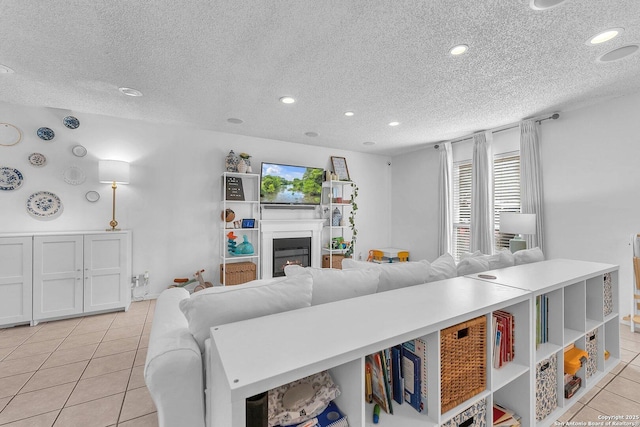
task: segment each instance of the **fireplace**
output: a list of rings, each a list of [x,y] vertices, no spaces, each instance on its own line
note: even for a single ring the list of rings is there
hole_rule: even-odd
[[[310,267],[311,259],[311,237],[298,237],[296,238],[283,238],[273,239],[273,269],[272,273],[273,277],[284,276],[284,268],[288,265],[299,265],[303,267]]]

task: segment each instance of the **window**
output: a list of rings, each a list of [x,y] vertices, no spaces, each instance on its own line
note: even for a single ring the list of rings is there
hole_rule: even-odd
[[[509,241],[514,235],[499,233],[499,220],[501,212],[520,212],[520,175],[519,152],[504,153],[494,156],[494,202],[495,250],[509,248]],[[454,189],[453,236],[454,257],[458,262],[462,254],[470,251],[471,186],[472,170],[471,160],[454,163]]]

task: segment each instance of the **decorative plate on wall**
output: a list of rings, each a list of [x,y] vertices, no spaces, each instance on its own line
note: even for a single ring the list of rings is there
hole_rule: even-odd
[[[65,126],[70,129],[77,129],[80,125],[79,121],[76,117],[70,116],[66,116],[68,117],[64,117],[63,122],[64,126]]]
[[[81,145],[77,145],[72,148],[72,153],[77,157],[84,157],[87,153],[87,152],[86,148]]]
[[[85,195],[86,199],[90,202],[97,202],[100,198],[100,194],[96,191],[95,191],[91,190],[93,191],[88,191]]]
[[[22,138],[22,133],[20,129],[13,125],[8,123],[0,123],[0,146],[11,146],[16,144],[20,142]]]
[[[10,167],[0,167],[0,190],[7,191],[11,191],[20,188],[23,182],[23,177],[22,173],[18,170]]]
[[[79,185],[85,182],[86,178],[86,174],[83,170],[76,166],[69,166],[63,173],[63,177],[65,182],[72,185]]]
[[[42,127],[37,130],[37,133],[38,137],[46,141],[52,140],[55,136],[55,134],[53,130],[47,127]]]
[[[55,218],[61,214],[63,210],[63,206],[61,200],[56,194],[46,191],[40,191],[32,194],[27,201],[27,210],[30,215],[38,219],[51,219]]]
[[[47,161],[46,157],[43,154],[39,153],[31,153],[28,158],[31,165],[38,167],[41,167],[45,165]]]

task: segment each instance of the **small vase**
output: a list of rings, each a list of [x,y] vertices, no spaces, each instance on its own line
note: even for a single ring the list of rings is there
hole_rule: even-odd
[[[247,166],[246,174],[247,173],[252,173],[252,169],[250,159],[246,158],[248,159],[244,159],[245,163]]]
[[[236,155],[233,150],[231,150],[225,159],[225,163],[226,171],[229,172],[236,172],[238,171],[238,167],[239,159]]]
[[[247,173],[247,165],[244,159],[240,159],[237,166],[237,171],[240,173]]]

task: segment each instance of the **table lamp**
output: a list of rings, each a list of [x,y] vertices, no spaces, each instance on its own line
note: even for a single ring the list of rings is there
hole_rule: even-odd
[[[536,214],[511,213],[503,212],[500,215],[500,225],[499,229],[501,233],[515,234],[514,238],[509,241],[509,248],[512,253],[514,253],[520,250],[527,249],[526,241],[522,237],[523,234],[534,234],[536,231]]]
[[[106,231],[119,231],[117,227],[118,223],[115,218],[116,204],[116,192],[117,184],[129,184],[130,174],[130,166],[128,162],[115,160],[99,160],[98,168],[99,170],[99,181],[102,183],[111,183],[113,191],[112,216],[112,219],[109,224],[111,228]]]

